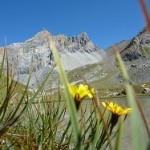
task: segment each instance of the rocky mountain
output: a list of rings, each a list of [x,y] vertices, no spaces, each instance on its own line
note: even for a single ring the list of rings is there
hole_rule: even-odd
[[[115,57],[114,49],[115,50],[116,50],[120,52],[127,47],[127,46],[130,42],[130,40],[124,40],[120,42],[110,46],[111,47],[106,48],[105,51],[108,59],[110,57]]]
[[[60,53],[61,59],[64,66],[65,70],[72,70],[79,67],[89,64],[93,64],[99,62],[103,60],[105,56],[105,52],[101,49],[99,48],[95,45],[93,43],[89,38],[86,33],[82,33],[76,37],[69,37],[69,38],[64,35],[59,35],[54,37],[54,41],[56,41],[56,46],[57,48]]]
[[[130,83],[136,86],[136,91],[140,92],[142,93],[146,87],[150,90],[150,35],[148,31],[147,31],[145,27],[144,29],[140,31],[137,35],[130,40],[125,40],[111,46],[109,48],[105,49],[106,55],[106,56],[103,61],[96,64],[84,66],[84,67],[74,70],[70,73],[72,81],[77,82],[84,82],[85,80],[91,84],[99,90],[100,95],[113,95],[115,92],[117,96],[117,94],[124,93],[124,88],[122,76],[119,68],[116,59],[114,51],[118,50],[124,61],[126,66],[126,68],[130,77]]]
[[[122,48],[121,54],[124,61],[131,61],[144,58],[149,58],[150,56],[150,35],[148,31],[147,32],[146,28],[143,28],[135,37],[131,39],[130,43],[123,49]]]
[[[132,38],[130,42],[120,53],[123,59],[124,60],[127,67],[127,69],[131,78],[131,82],[135,83],[150,82],[150,33],[145,29],[147,28],[143,28],[136,36]]]
[[[8,54],[10,68],[15,68],[15,79],[24,84],[25,84],[31,70],[32,74],[30,85],[34,85],[37,81],[38,79],[39,83],[46,75],[53,66],[54,64],[53,55],[48,45],[48,42],[46,38],[45,33],[47,31],[42,31],[38,33],[33,37],[34,38],[29,39],[22,43],[14,43],[6,47]],[[52,39],[54,40],[62,61],[62,63],[66,71],[69,71],[88,64],[93,64],[99,62],[103,60],[105,56],[105,52],[101,49],[96,46],[89,38],[85,32],[84,32],[75,37],[68,37],[64,35],[60,35],[54,36],[51,34]],[[0,51],[0,57],[2,60],[3,54],[2,52],[4,48],[1,48]],[[56,73],[56,69],[54,69],[55,74]]]
[[[125,62],[126,68],[129,74],[131,81],[132,85],[144,85],[150,82],[150,36],[148,31],[144,27],[136,36],[129,40],[124,40],[111,46],[104,50],[104,51],[96,46],[89,38],[86,33],[82,33],[77,36],[68,37],[64,35],[59,35],[55,36],[51,34],[51,38],[55,41],[59,54],[65,69],[68,74],[69,78],[69,82],[75,83],[84,82],[86,81],[98,89],[103,95],[103,91],[108,92],[116,90],[117,89],[121,94],[123,87],[123,81],[122,76],[118,67],[114,52],[114,50],[118,50],[122,57]],[[45,78],[49,71],[53,68],[54,64],[53,54],[50,49],[45,35],[45,31],[41,31],[32,38],[22,43],[15,43],[6,47],[8,51],[9,61],[10,68],[15,68],[15,79],[24,84],[26,84],[30,71],[32,72],[31,77],[30,86],[35,87],[37,83],[41,82]],[[58,79],[57,76],[57,70],[55,67],[53,70],[53,74],[49,80],[47,87],[56,87]],[[3,53],[2,54],[4,48],[0,48],[0,59],[2,59]]]
[[[106,68],[106,64],[109,71],[112,70],[111,68],[115,69],[117,64],[114,52],[114,50],[118,50],[119,51],[122,58],[125,62],[127,70],[130,76],[132,84],[133,83],[139,83],[150,82],[150,35],[146,28],[143,28],[137,35],[130,40],[125,40],[111,46],[105,50],[106,54],[105,66]],[[121,74],[116,70],[116,74],[113,79],[110,80],[117,82],[121,82],[122,81]],[[111,60],[111,65],[110,62],[110,58]]]
[[[118,67],[116,59],[114,53],[113,55],[114,50],[118,50],[119,51],[121,56],[125,63],[127,71],[129,75],[130,79],[130,83],[134,86],[137,93],[145,93],[148,91],[150,91],[150,33],[145,29],[147,28],[143,28],[137,35],[130,40],[125,41],[115,44],[107,49],[106,52],[106,58],[107,58],[105,62],[104,68],[108,68],[107,69],[105,72],[106,75],[104,79],[103,79],[105,84],[107,83],[109,84],[113,82],[112,87],[114,87],[114,84],[118,89],[119,93],[124,93],[122,89],[123,89],[123,81],[122,76]],[[111,61],[108,59],[111,59],[112,64],[108,63]]]

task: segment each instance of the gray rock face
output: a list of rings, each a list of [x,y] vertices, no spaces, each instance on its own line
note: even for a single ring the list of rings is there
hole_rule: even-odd
[[[142,57],[142,55],[140,53],[137,52],[134,52],[134,51],[129,52],[124,55],[123,58],[124,61],[132,61],[133,60],[139,59],[140,57]],[[143,57],[145,57],[143,56]]]
[[[94,45],[92,41],[90,41],[90,40],[86,33],[82,33],[76,37],[70,37],[68,38],[64,35],[60,35],[53,37],[54,40],[56,44],[56,46],[60,54],[61,58],[63,64],[65,69],[68,70],[72,70],[79,67],[89,64],[93,64],[103,60],[103,59],[105,56],[105,52],[101,50],[101,49]]]
[[[147,32],[146,28],[145,28],[141,30],[130,42],[120,53],[124,61],[130,61],[142,58],[150,58],[150,35],[148,31]]]
[[[26,80],[26,79],[29,74],[29,72],[36,74],[36,78],[40,78],[41,81],[42,79],[41,71],[45,73],[43,74],[47,74],[49,70],[53,67],[54,63],[53,55],[48,45],[48,42],[45,35],[45,31],[40,31],[42,32],[37,33],[34,37],[22,43],[15,43],[8,46],[7,47],[8,54],[9,58],[9,64],[11,68],[16,68],[15,75],[16,80],[19,76],[19,81],[25,84]],[[64,35],[60,35],[56,36],[51,35],[56,44],[56,46],[60,55],[60,57],[64,66],[65,70],[72,70],[79,67],[89,64],[93,64],[103,60],[105,56],[105,52],[93,44],[93,43],[89,38],[86,33],[82,33],[76,37],[68,37]],[[45,68],[49,68],[50,69],[45,69]],[[36,79],[31,79],[31,80],[35,80]],[[34,81],[33,82],[32,84],[34,84]],[[54,72],[56,71],[55,69]]]
[[[117,47],[116,48],[120,53],[120,54],[125,62],[126,68],[130,77],[131,81],[132,84],[141,83],[150,82],[150,33],[144,28],[134,37],[130,40],[119,43],[119,44],[120,45],[116,44],[111,47],[107,49],[106,54],[106,63],[104,63],[109,65],[108,70],[110,71],[112,67],[114,69],[116,66],[116,61],[115,54],[113,58],[113,47]],[[122,82],[122,76],[120,72],[116,69],[116,74],[112,80],[115,81],[117,81]],[[109,61],[110,57],[113,63],[110,65]]]

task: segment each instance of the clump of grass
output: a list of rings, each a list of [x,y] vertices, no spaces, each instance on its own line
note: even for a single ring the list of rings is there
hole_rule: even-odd
[[[21,126],[25,126],[20,123],[20,121],[21,117],[25,114],[27,110],[30,110],[31,105],[33,101],[34,101],[36,97],[42,89],[46,81],[51,73],[49,73],[47,77],[43,82],[39,88],[36,93],[30,94],[29,95],[28,88],[29,90],[28,84],[29,86],[30,76],[29,78],[26,86],[24,86],[13,80],[14,77],[13,70],[9,68],[9,62],[7,54],[7,48],[5,48],[4,51],[4,55],[2,61],[0,65],[0,84],[1,82],[0,91],[0,137],[1,141],[0,148],[3,149],[8,149],[9,147],[13,147],[15,144],[14,140],[9,140],[13,138],[13,136],[20,137],[25,137],[21,135],[24,131],[25,130],[21,130],[22,133],[20,135],[18,131],[17,133],[15,132],[23,128],[19,128],[19,124],[21,124]]]

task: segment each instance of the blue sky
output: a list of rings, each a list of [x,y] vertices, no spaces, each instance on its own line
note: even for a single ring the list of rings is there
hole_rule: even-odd
[[[123,40],[130,39],[138,33],[145,25],[145,21],[138,0],[1,0],[0,3],[0,46],[4,45],[5,36],[7,40],[7,44],[22,42],[30,38],[40,31],[46,29],[54,35],[61,34],[65,34],[68,36],[72,36],[77,35],[81,32],[86,32],[91,40],[97,45],[102,48],[105,48],[113,44]]]

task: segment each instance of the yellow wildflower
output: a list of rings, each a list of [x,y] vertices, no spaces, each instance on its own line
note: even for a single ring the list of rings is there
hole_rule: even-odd
[[[105,107],[114,114],[119,116],[122,115],[126,115],[132,112],[132,109],[130,108],[124,108],[112,102],[104,101],[106,102],[102,102],[103,106]]]
[[[111,127],[110,125],[111,129],[110,127],[110,134],[111,134],[114,127],[117,123],[120,116],[123,115],[127,115],[132,112],[132,109],[130,108],[124,108],[112,102],[104,101],[106,102],[102,102],[103,106],[107,108],[112,114],[111,116],[110,123]]]
[[[82,100],[83,99],[87,96],[90,98],[93,98],[94,90],[94,88],[90,89],[88,85],[85,85],[81,84],[77,87],[78,86],[71,84],[73,85],[69,85],[69,88],[70,92],[74,99],[76,103],[78,109],[80,103]]]

